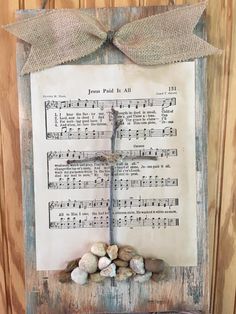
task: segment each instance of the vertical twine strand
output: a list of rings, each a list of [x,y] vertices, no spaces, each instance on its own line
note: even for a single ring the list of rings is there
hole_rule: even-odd
[[[108,212],[109,218],[109,242],[110,244],[114,244],[114,237],[113,218],[113,210],[114,190],[114,163],[111,163],[110,170],[110,200]],[[120,124],[118,121],[118,112],[112,108],[113,127],[112,131],[111,144],[111,154],[114,155],[115,153],[116,134],[117,128],[118,128]]]

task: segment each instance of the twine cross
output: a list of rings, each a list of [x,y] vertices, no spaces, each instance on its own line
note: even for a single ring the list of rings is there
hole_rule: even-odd
[[[111,109],[113,123],[112,124],[111,149],[111,154],[105,154],[101,153],[101,155],[96,156],[88,158],[77,160],[68,160],[67,163],[68,165],[91,161],[96,162],[106,162],[110,163],[110,172],[109,199],[110,199],[108,211],[109,223],[108,221],[109,235],[109,243],[114,245],[115,241],[114,239],[113,220],[113,206],[114,198],[113,199],[114,192],[114,179],[115,165],[118,161],[123,160],[145,159],[152,160],[156,160],[159,158],[156,156],[124,156],[121,154],[116,153],[116,148],[115,150],[116,142],[116,132],[119,127],[122,123],[122,121],[118,119],[118,111]]]

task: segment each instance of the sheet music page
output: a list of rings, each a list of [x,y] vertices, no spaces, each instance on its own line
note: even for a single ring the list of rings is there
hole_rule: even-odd
[[[122,122],[116,132],[116,143],[115,148],[118,159],[115,165],[113,223],[115,241],[121,245],[133,245],[142,256],[162,258],[172,266],[192,266],[197,265],[196,205],[195,126],[195,62],[185,62],[170,65],[141,67],[133,64],[121,65],[64,65],[31,74],[32,113],[33,135],[35,210],[37,270],[52,270],[64,268],[67,262],[84,254],[93,242],[100,241],[109,242],[108,217],[110,174],[110,163],[101,160],[93,161],[96,156],[108,156],[111,152],[111,140],[113,123],[112,108],[118,111],[118,119]]]

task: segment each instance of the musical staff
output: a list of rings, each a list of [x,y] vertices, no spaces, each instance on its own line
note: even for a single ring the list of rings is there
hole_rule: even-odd
[[[76,131],[70,128],[68,130],[65,126],[60,132],[47,132],[46,138],[50,140],[50,139],[55,140],[81,139],[110,139],[112,135],[112,131],[103,131],[91,130],[91,131],[87,128],[82,132],[79,127]],[[135,130],[129,129],[118,129],[116,134],[116,138],[121,140],[122,139],[140,139],[140,138],[144,139],[155,137],[166,137],[177,136],[177,129],[168,127],[161,129],[139,129]]]
[[[45,106],[46,110],[53,109],[69,109],[92,108],[97,108],[102,109],[106,108],[111,109],[136,108],[136,109],[149,107],[160,106],[163,108],[168,108],[168,107],[176,105],[176,98],[159,98],[139,99],[135,99],[101,100],[83,100],[77,99],[79,100],[59,101],[45,101]]]
[[[179,218],[166,218],[144,217],[124,216],[124,218],[113,218],[113,227],[124,227],[128,228],[141,227],[163,228],[170,227],[179,226]],[[95,216],[89,219],[87,218],[82,219],[77,217],[69,218],[71,217],[65,218],[61,217],[57,220],[52,222],[50,218],[49,227],[51,229],[65,229],[88,228],[108,228],[109,218],[110,217],[102,215],[100,216]]]
[[[132,179],[133,180],[127,179],[126,180],[120,179],[114,179],[114,189],[127,190],[130,188],[160,187],[164,187],[178,186],[178,178],[159,178],[158,176],[152,177],[153,176],[147,177],[142,176],[142,179],[136,179],[138,180]],[[110,179],[97,179],[89,181],[75,180],[75,178],[71,179],[64,180],[60,178],[58,182],[49,182],[48,187],[50,189],[86,189],[105,188],[109,188],[110,184]]]
[[[176,149],[154,149],[150,148],[150,149],[128,150],[116,150],[116,154],[122,159],[123,158],[128,158],[130,159],[140,157],[149,157],[147,156],[160,158],[165,157],[165,158],[172,157],[176,157],[178,153]],[[47,153],[47,156],[48,160],[55,159],[59,159],[80,160],[87,160],[100,156],[108,156],[111,152],[107,150],[105,151],[73,151],[67,150],[69,151],[51,151]]]
[[[141,197],[137,199],[133,198],[125,199],[113,199],[113,208],[131,208],[135,207],[140,208],[140,207],[144,208],[149,207],[167,207],[171,208],[173,206],[179,206],[179,198],[174,198],[142,199]],[[52,201],[47,204],[50,210],[55,208],[60,209],[84,209],[105,208],[109,208],[109,199],[101,199],[97,200],[96,200],[72,201],[71,200],[65,201]]]

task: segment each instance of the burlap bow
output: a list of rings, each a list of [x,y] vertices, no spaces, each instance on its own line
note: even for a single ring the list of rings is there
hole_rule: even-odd
[[[217,53],[219,50],[193,34],[193,30],[206,6],[205,1],[194,5],[182,7],[128,23],[115,32],[106,30],[104,26],[97,20],[93,17],[78,10],[55,10],[5,26],[5,29],[31,45],[31,50],[28,58],[22,70],[22,74],[24,74],[61,64],[72,60],[79,59],[94,52],[107,41],[113,44],[135,63],[142,65],[153,65],[170,63],[187,60]]]

